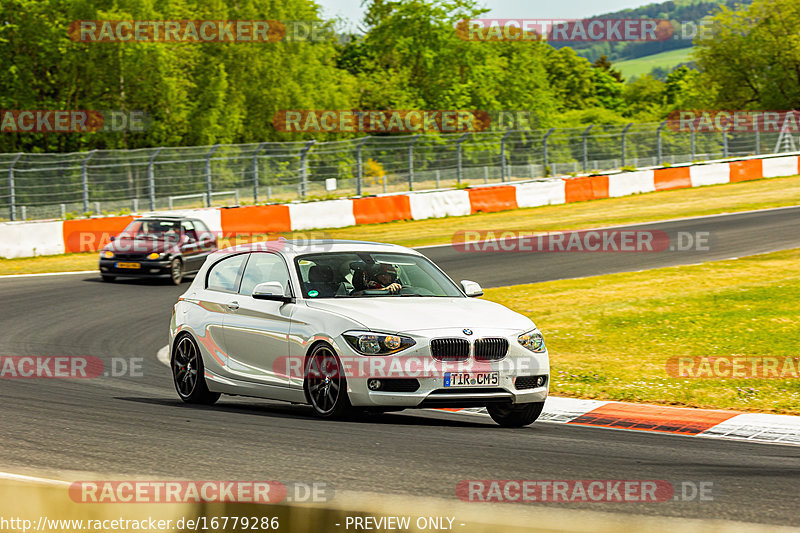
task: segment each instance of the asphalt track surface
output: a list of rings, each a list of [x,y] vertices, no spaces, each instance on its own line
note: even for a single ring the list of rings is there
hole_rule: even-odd
[[[186,288],[140,281],[104,283],[94,274],[0,279],[0,351],[1,355],[96,356],[110,369],[113,358],[141,358],[141,377],[102,377],[87,380],[5,379],[0,382],[0,463],[2,470],[24,473],[62,471],[97,472],[109,479],[158,477],[175,479],[230,480],[325,481],[339,490],[454,498],[456,484],[463,479],[616,479],[714,482],[714,501],[637,504],[562,504],[564,508],[796,525],[800,466],[800,447],[761,444],[542,423],[515,430],[498,428],[488,418],[429,411],[408,411],[345,421],[318,420],[306,407],[249,399],[225,398],[210,408],[185,406],[178,401],[168,369],[154,355],[166,342],[171,306]],[[799,246],[800,208],[645,225],[667,231],[711,231],[717,239],[709,252],[661,254],[504,254],[500,256],[462,254],[442,247],[423,250],[456,279],[464,277],[492,286],[705,261]]]

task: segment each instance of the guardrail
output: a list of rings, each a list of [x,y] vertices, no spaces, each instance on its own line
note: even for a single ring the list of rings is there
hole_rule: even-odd
[[[657,123],[649,123],[540,130],[517,130],[460,134],[392,136],[372,136],[340,141],[265,142],[249,144],[188,147],[161,147],[131,150],[102,150],[63,154],[0,154],[0,195],[0,215],[18,221],[24,206],[27,218],[37,219],[76,216],[92,211],[137,211],[140,205],[150,210],[168,208],[170,197],[197,194],[197,206],[212,205],[216,191],[238,190],[242,201],[252,205],[261,201],[288,202],[300,199],[358,196],[454,186],[499,183],[580,172],[686,163],[721,158],[764,154],[783,149],[778,133],[709,133],[675,132]],[[336,190],[326,188],[326,180],[336,178]]]
[[[172,210],[174,200],[178,200],[200,198],[206,201],[205,207],[211,207],[211,199],[215,196],[222,196],[235,195],[235,205],[239,204],[239,190],[233,190],[231,191],[225,191],[206,193],[192,194],[172,196],[168,196],[168,209]]]
[[[717,161],[704,164],[644,169],[635,171],[582,176],[518,181],[499,185],[482,185],[461,189],[448,189],[312,202],[234,207],[225,209],[213,208],[176,211],[203,220],[210,230],[224,236],[248,235],[330,228],[403,220],[415,220],[489,212],[617,197],[657,191],[737,182],[765,178],[798,175],[800,159],[797,155]],[[98,250],[137,216],[159,213],[152,212],[126,216],[99,217],[62,221],[0,223],[0,257],[11,258]]]

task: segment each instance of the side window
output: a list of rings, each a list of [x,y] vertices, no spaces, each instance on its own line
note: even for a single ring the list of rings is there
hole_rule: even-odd
[[[286,294],[289,281],[289,271],[283,259],[279,255],[272,253],[260,253],[256,252],[251,254],[245,269],[242,279],[241,287],[239,293],[245,295],[251,295],[256,285],[267,282],[280,282]]]
[[[211,233],[207,226],[203,222],[198,219],[191,219],[191,224],[192,222],[199,238],[206,234],[210,234]]]
[[[222,260],[212,266],[208,274],[207,283],[207,288],[211,290],[215,290],[227,292],[236,292],[239,280],[239,276],[243,262],[247,256],[246,254],[239,254]]]
[[[194,240],[198,240],[198,237],[195,228],[194,224],[190,221],[182,221],[181,224],[183,233],[187,236]]]

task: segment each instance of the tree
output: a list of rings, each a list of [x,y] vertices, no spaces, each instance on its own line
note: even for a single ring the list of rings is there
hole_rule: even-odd
[[[696,53],[698,65],[704,73],[703,85],[713,91],[715,105],[721,108],[736,109],[796,109],[800,107],[800,35],[796,32],[800,22],[800,4],[794,0],[755,0],[751,6],[734,11],[726,8],[713,18],[710,30],[696,40]]]

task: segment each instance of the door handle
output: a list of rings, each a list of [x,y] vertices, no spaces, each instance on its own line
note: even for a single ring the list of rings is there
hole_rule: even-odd
[[[226,304],[226,307],[232,310],[236,310],[240,307],[238,302],[235,301],[228,304]]]

